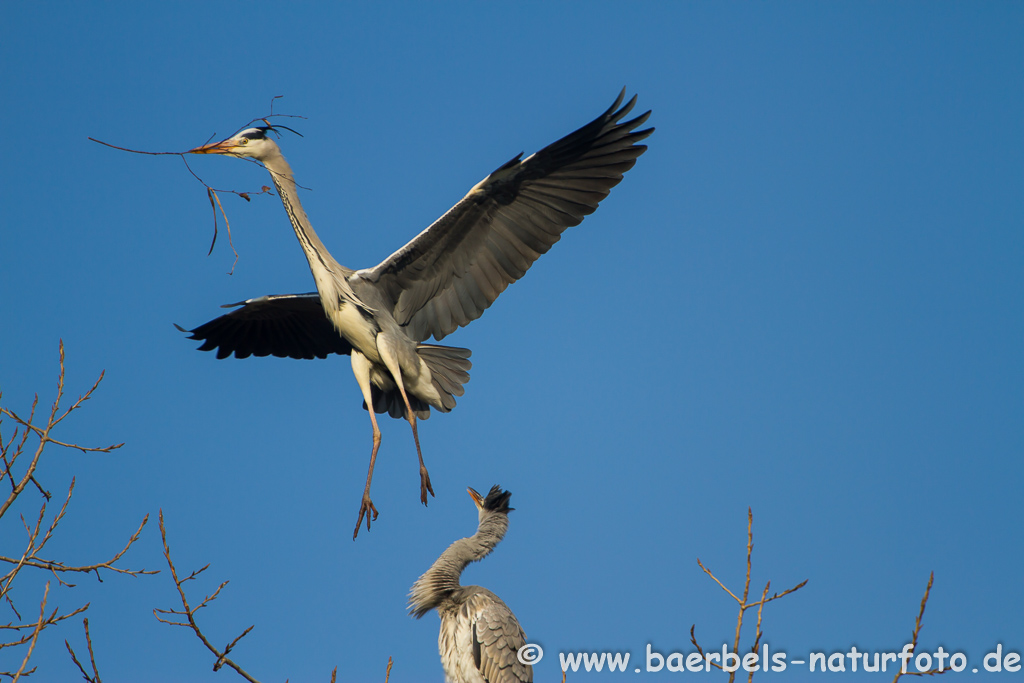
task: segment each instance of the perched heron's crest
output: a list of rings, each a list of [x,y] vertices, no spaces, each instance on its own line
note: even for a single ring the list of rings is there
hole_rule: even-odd
[[[497,485],[493,485],[483,502],[481,507],[488,512],[507,513],[515,509],[508,506],[511,494],[509,491],[504,491]]]

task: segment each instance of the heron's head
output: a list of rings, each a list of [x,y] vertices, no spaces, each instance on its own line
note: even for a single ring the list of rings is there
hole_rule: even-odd
[[[508,507],[511,493],[507,491],[503,491],[498,485],[494,485],[490,490],[486,497],[480,495],[477,491],[472,488],[468,488],[468,492],[478,509],[481,521],[486,516],[493,514],[506,515],[515,508]]]
[[[244,158],[253,158],[261,161],[280,153],[279,148],[275,142],[267,135],[267,131],[273,130],[269,127],[258,127],[244,130],[223,141],[208,144],[189,150],[188,153],[199,154],[216,154],[227,155]]]

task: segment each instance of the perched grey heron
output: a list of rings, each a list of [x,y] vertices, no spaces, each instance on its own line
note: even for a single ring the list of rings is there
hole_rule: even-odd
[[[468,564],[486,557],[503,538],[507,530],[510,493],[493,485],[485,499],[471,487],[468,491],[479,511],[478,530],[473,536],[455,541],[414,584],[410,591],[409,608],[413,616],[420,618],[432,609],[437,610],[441,620],[438,644],[447,683],[528,683],[533,681],[532,667],[519,661],[518,652],[526,643],[525,635],[514,614],[496,594],[479,586],[460,586],[460,574]]]
[[[235,304],[241,308],[192,330],[192,338],[205,341],[200,350],[218,349],[217,358],[273,355],[298,358],[324,357],[330,353],[348,354],[370,416],[374,438],[354,539],[365,515],[368,530],[377,513],[369,494],[381,436],[375,412],[406,418],[411,425],[420,466],[421,501],[434,494],[418,440],[417,420],[429,417],[431,407],[445,413],[454,407],[468,377],[470,350],[423,343],[431,336],[438,340],[479,317],[508,285],[522,277],[535,260],[559,240],[562,232],[591,214],[647,148],[639,143],[655,129],[635,130],[649,118],[650,111],[625,122],[620,121],[634,108],[636,96],[623,106],[624,88],[612,106],[594,121],[523,160],[521,152],[473,187],[467,195],[433,224],[377,266],[356,271],[343,266],[332,257],[314,231],[300,203],[292,170],[268,132],[272,127],[249,128],[225,140],[192,149],[190,153],[227,155],[260,161],[269,172],[316,282],[317,294],[267,296]]]

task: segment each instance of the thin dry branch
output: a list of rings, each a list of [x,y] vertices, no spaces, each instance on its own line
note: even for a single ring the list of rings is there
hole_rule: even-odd
[[[45,611],[50,585],[48,581],[45,587],[43,597],[40,604],[40,617],[33,631],[27,651],[21,665],[17,671],[12,677],[12,683],[16,683],[25,673],[25,670],[31,657],[40,634],[46,625]]]
[[[738,597],[715,576],[710,570],[705,567],[699,558],[697,558],[697,563],[706,574],[710,577],[727,593],[740,605],[744,605],[744,600]]]
[[[84,612],[89,608],[90,603],[87,604],[63,615],[59,614],[55,608],[43,623],[43,629],[64,620]],[[4,625],[0,625],[0,630],[21,631],[32,629],[36,629],[38,622],[26,624],[19,624],[9,623]],[[33,633],[21,636],[18,640],[0,643],[0,649],[17,646],[25,643],[32,639]]]
[[[208,257],[212,252],[216,242],[218,232],[217,223],[217,208],[219,208],[225,224],[228,235],[229,245],[234,253],[235,259],[228,274],[232,275],[239,257],[238,253],[233,246],[233,242],[231,235],[230,224],[225,211],[216,192],[208,186],[207,190],[213,212],[214,222],[214,234],[208,254]],[[239,194],[248,201],[248,195],[244,193]]]
[[[23,513],[19,517],[27,538],[20,556],[0,556],[0,564],[6,565],[7,571],[0,579],[0,596],[18,619],[0,626],[0,633],[5,634],[0,649],[28,645],[21,668],[14,672],[0,672],[0,677],[5,676],[15,680],[32,672],[27,666],[42,630],[88,610],[89,603],[65,613],[54,607],[47,615],[46,605],[50,586],[48,581],[40,605],[40,617],[35,623],[24,623],[13,598],[14,581],[24,569],[49,571],[59,586],[74,587],[63,577],[71,572],[93,573],[101,582],[103,570],[132,576],[157,573],[143,569],[136,570],[115,566],[139,538],[148,519],[147,515],[123,548],[106,561],[80,565],[74,565],[62,560],[45,558],[41,554],[56,534],[58,527],[67,514],[75,489],[73,477],[62,505],[48,522],[48,505],[52,497],[37,479],[36,474],[46,447],[51,444],[85,453],[109,452],[121,446],[89,447],[55,438],[54,431],[65,419],[90,399],[103,380],[103,372],[87,392],[65,407],[65,353],[62,341],[59,346],[59,371],[55,398],[43,425],[41,416],[36,412],[39,402],[38,394],[34,397],[27,419],[6,407],[0,406],[0,425],[5,417],[11,419],[17,426],[8,438],[0,437],[0,478],[10,483],[10,493],[0,506],[0,520],[5,516],[31,484],[42,494],[38,512],[30,524]],[[39,440],[33,449],[28,442],[30,435]]]
[[[923,597],[921,601],[919,612],[915,620],[915,626],[913,630],[910,648],[911,655],[916,649],[918,639],[923,623],[923,617],[933,583],[934,577],[934,572],[930,572],[930,574]],[[951,670],[950,668],[936,669],[931,669],[921,672],[910,672],[902,673],[902,666],[893,679],[893,683],[896,683],[902,675],[917,676],[928,676],[939,675]]]
[[[89,628],[88,618],[84,618],[83,622],[87,646],[89,654],[93,674],[90,676],[78,659],[74,651],[69,642],[65,640],[66,647],[73,661],[81,673],[84,679],[89,683],[101,683],[101,679],[98,672]]]
[[[746,557],[746,570],[744,587],[741,598],[724,585],[698,558],[697,562],[701,569],[738,603],[739,607],[732,653],[739,655],[742,628],[746,611],[753,608],[757,607],[757,618],[754,643],[750,652],[756,652],[763,635],[761,628],[764,605],[798,590],[805,586],[809,581],[805,580],[791,588],[768,597],[770,581],[765,585],[761,599],[755,602],[749,602],[749,592],[752,573],[752,563],[753,539],[752,526],[753,520],[752,509],[748,507],[748,519]],[[695,625],[692,625],[690,631],[691,642],[703,658],[705,652],[695,637]],[[729,671],[729,682],[733,683],[737,670]],[[725,671],[723,666],[713,661],[709,661],[705,658],[710,664],[721,670]],[[747,682],[752,681],[754,672],[750,671]]]
[[[96,574],[98,580],[102,582],[101,570],[108,570],[115,573],[133,576],[158,574],[160,570],[130,569],[112,566],[124,556],[134,543],[138,541],[142,531],[148,522],[148,513],[137,529],[132,535],[124,547],[108,560],[99,563],[77,566],[68,565],[61,561],[38,559],[20,561],[0,555],[0,562],[13,563],[48,570],[55,573],[66,573],[70,572],[87,573],[92,572]],[[64,585],[72,586],[75,584],[67,584],[61,581]]]
[[[102,372],[91,388],[62,413],[58,415],[63,395],[65,371],[64,361],[65,357],[62,339],[59,345],[60,365],[57,392],[57,397],[54,401],[45,427],[40,427],[34,424],[35,411],[38,401],[38,395],[34,400],[29,418],[25,419],[7,408],[0,407],[0,418],[6,415],[24,428],[26,438],[30,431],[38,437],[39,443],[25,472],[16,484],[11,469],[23,452],[24,438],[15,453],[8,458],[9,454],[5,452],[5,461],[9,462],[6,473],[14,485],[6,501],[0,505],[0,519],[31,481],[32,481],[48,499],[49,496],[35,480],[34,475],[40,458],[47,444],[52,443],[66,448],[79,450],[84,453],[93,452],[109,452],[124,445],[116,444],[104,447],[87,447],[58,440],[51,436],[51,431],[69,415],[83,405],[85,401],[89,400],[105,375]]]
[[[770,586],[770,581],[768,581],[762,593],[762,598],[758,605],[757,618],[755,629],[755,639],[750,652],[757,652],[763,633],[761,627],[763,609]],[[750,671],[748,677],[748,683],[752,681],[754,671]]]
[[[199,610],[213,603],[229,581],[222,582],[212,593],[207,595],[194,607],[190,604],[184,588],[186,583],[195,579],[209,568],[209,563],[181,579],[171,557],[162,510],[159,510],[159,524],[165,559],[176,587],[181,605],[181,609],[174,608],[153,610],[155,618],[162,623],[190,629],[203,644],[216,657],[213,670],[218,671],[225,665],[235,670],[238,674],[251,683],[259,683],[256,679],[227,656],[240,641],[253,630],[254,624],[248,627],[221,650],[215,647],[196,622],[195,616]],[[392,661],[389,656],[385,682],[386,683],[391,671]],[[335,683],[337,674],[337,666],[331,673],[331,683]]]
[[[233,247],[230,224],[225,211],[219,200],[218,193],[232,193],[249,202],[252,195],[273,194],[270,188],[264,184],[258,192],[214,188],[197,175],[188,163],[186,156],[191,150],[176,152],[156,152],[133,149],[108,143],[89,136],[89,140],[116,150],[137,154],[177,156],[181,158],[190,174],[204,186],[213,209],[214,225],[214,233],[208,255],[212,253],[218,237],[217,211],[218,207],[224,220],[228,235],[229,245],[234,253],[235,259],[228,274],[232,274],[239,258],[237,251]],[[271,99],[270,108],[270,114],[252,119],[246,124],[237,130],[236,133],[256,123],[261,123],[268,127],[276,132],[280,129],[287,130],[301,136],[301,134],[286,126],[279,124],[275,125],[271,123],[270,119],[291,118],[306,119],[301,115],[277,114],[273,111],[275,101],[283,96],[276,96]],[[258,161],[251,159],[246,160],[262,166]],[[207,140],[211,140],[217,135],[213,134]]]
[[[195,615],[199,610],[213,602],[228,582],[224,580],[212,594],[208,595],[194,608],[190,606],[183,586],[186,582],[194,579],[207,569],[209,564],[180,580],[172,560],[166,533],[162,508],[159,512],[159,525],[165,558],[176,587],[183,609],[154,609],[154,616],[162,623],[190,628],[200,640],[217,658],[214,665],[214,672],[226,664],[251,683],[259,683],[258,681],[227,656],[240,639],[250,632],[254,626],[248,628],[221,651],[212,644],[195,621]],[[171,615],[182,617],[187,621],[177,621],[165,618],[160,615]]]
[[[23,567],[33,567],[50,571],[55,574],[70,572],[94,572],[101,581],[100,569],[130,575],[156,573],[143,569],[137,570],[115,567],[114,563],[121,559],[138,539],[148,520],[148,514],[123,549],[107,561],[85,565],[70,565],[65,562],[40,558],[39,553],[53,537],[58,525],[66,514],[73,494],[75,482],[73,478],[63,505],[43,533],[41,526],[45,517],[46,503],[51,497],[35,479],[34,475],[47,444],[53,444],[85,453],[94,452],[107,453],[122,446],[118,444],[102,447],[88,447],[55,439],[51,434],[55,427],[92,397],[104,377],[102,372],[90,389],[61,413],[61,404],[64,394],[65,357],[62,340],[59,346],[60,366],[57,388],[57,396],[52,405],[45,427],[34,424],[38,395],[34,399],[28,419],[7,408],[0,406],[0,418],[7,416],[23,427],[23,437],[15,448],[13,435],[4,448],[5,478],[11,482],[12,488],[8,497],[0,507],[1,519],[32,481],[45,497],[34,527],[28,528],[28,546],[20,558],[0,556],[0,561],[14,566],[0,582],[0,595],[7,594],[15,577]],[[14,466],[26,451],[26,440],[31,433],[38,437],[38,444],[24,473],[15,478]],[[64,584],[58,575],[58,581]]]

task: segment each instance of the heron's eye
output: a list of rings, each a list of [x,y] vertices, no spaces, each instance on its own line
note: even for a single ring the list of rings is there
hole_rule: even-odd
[[[243,146],[248,144],[249,140],[248,138],[241,138],[239,141],[239,145]]]

